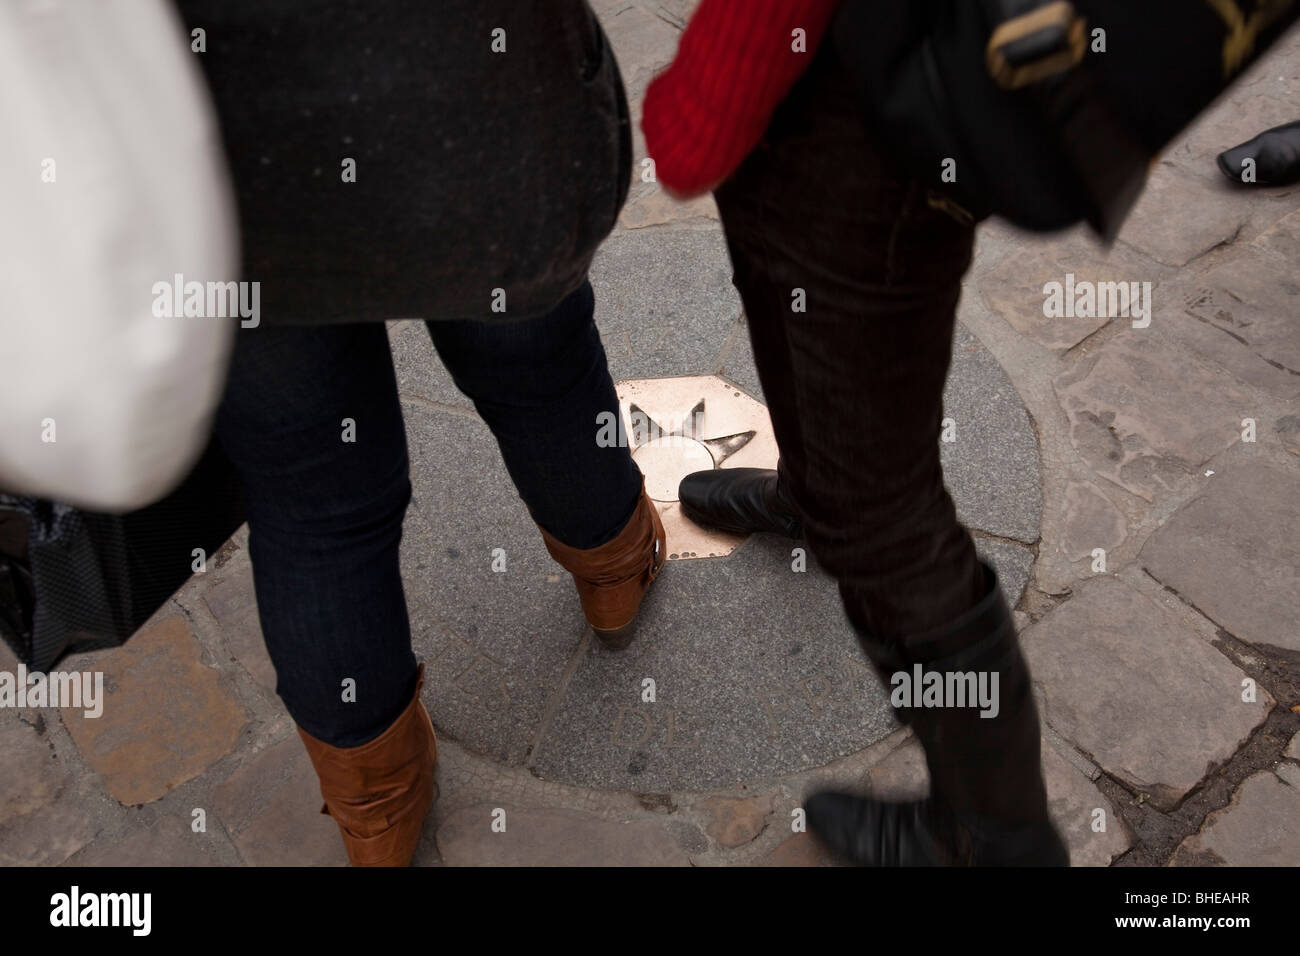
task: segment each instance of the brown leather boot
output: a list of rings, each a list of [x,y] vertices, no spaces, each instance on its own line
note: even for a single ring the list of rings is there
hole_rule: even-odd
[[[667,556],[665,531],[653,502],[645,492],[643,479],[641,496],[633,515],[622,531],[611,541],[592,549],[581,550],[564,544],[541,528],[550,555],[573,575],[585,616],[599,638],[612,648],[625,648],[633,636],[633,624],[641,601],[662,568]]]
[[[352,866],[408,866],[418,843],[424,820],[435,799],[433,772],[437,751],[433,724],[420,698],[424,677],[424,665],[420,663],[414,697],[403,712],[378,738],[356,747],[340,748],[325,744],[299,727],[299,732],[318,775],[324,802],[321,812],[332,816],[339,825]]]

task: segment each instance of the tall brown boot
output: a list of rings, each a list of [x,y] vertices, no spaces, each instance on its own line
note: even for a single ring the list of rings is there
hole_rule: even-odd
[[[667,556],[665,531],[653,502],[645,492],[643,479],[641,496],[632,517],[622,531],[612,540],[595,548],[583,550],[568,546],[541,528],[546,546],[552,557],[573,575],[585,616],[599,638],[612,648],[626,647],[633,635],[633,624],[642,599],[662,568]]]
[[[420,698],[424,680],[424,665],[420,663],[414,696],[404,711],[378,738],[356,747],[340,748],[325,744],[299,727],[299,732],[318,775],[324,802],[321,812],[332,816],[339,825],[352,866],[409,866],[420,837],[422,824],[435,798],[433,770],[437,754],[435,734],[431,719]]]

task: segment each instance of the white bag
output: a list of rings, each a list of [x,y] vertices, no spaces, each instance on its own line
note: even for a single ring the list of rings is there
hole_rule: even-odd
[[[208,441],[211,421],[222,390],[237,318],[157,316],[155,283],[238,281],[236,218],[219,136],[189,38],[167,0],[0,0],[0,491],[44,497],[98,511],[129,511],[161,498],[185,477]]]

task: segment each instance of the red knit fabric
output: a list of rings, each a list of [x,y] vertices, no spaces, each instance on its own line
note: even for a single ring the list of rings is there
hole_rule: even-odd
[[[812,59],[839,0],[703,0],[680,39],[677,55],[670,67],[650,84],[644,100],[642,127],[659,182],[672,194],[685,197],[710,191],[730,175],[761,138],[773,112]],[[794,52],[794,29],[805,30],[806,52]]]

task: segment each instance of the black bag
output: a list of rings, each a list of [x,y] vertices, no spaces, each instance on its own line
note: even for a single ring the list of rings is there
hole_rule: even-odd
[[[883,146],[918,176],[959,203],[975,219],[997,214],[1024,228],[1046,232],[1086,221],[1106,240],[1113,240],[1142,190],[1151,160],[1300,16],[1295,0],[907,0],[846,0],[833,27],[833,42],[850,72],[863,110]],[[955,181],[944,181],[945,160],[955,160]],[[1104,53],[1093,30],[1104,30]]]
[[[0,632],[26,666],[43,673],[67,654],[121,645],[191,576],[196,560],[193,550],[201,548],[208,563],[245,519],[234,470],[214,440],[185,481],[164,499],[143,509],[122,515],[91,513],[43,500],[0,495]]]

